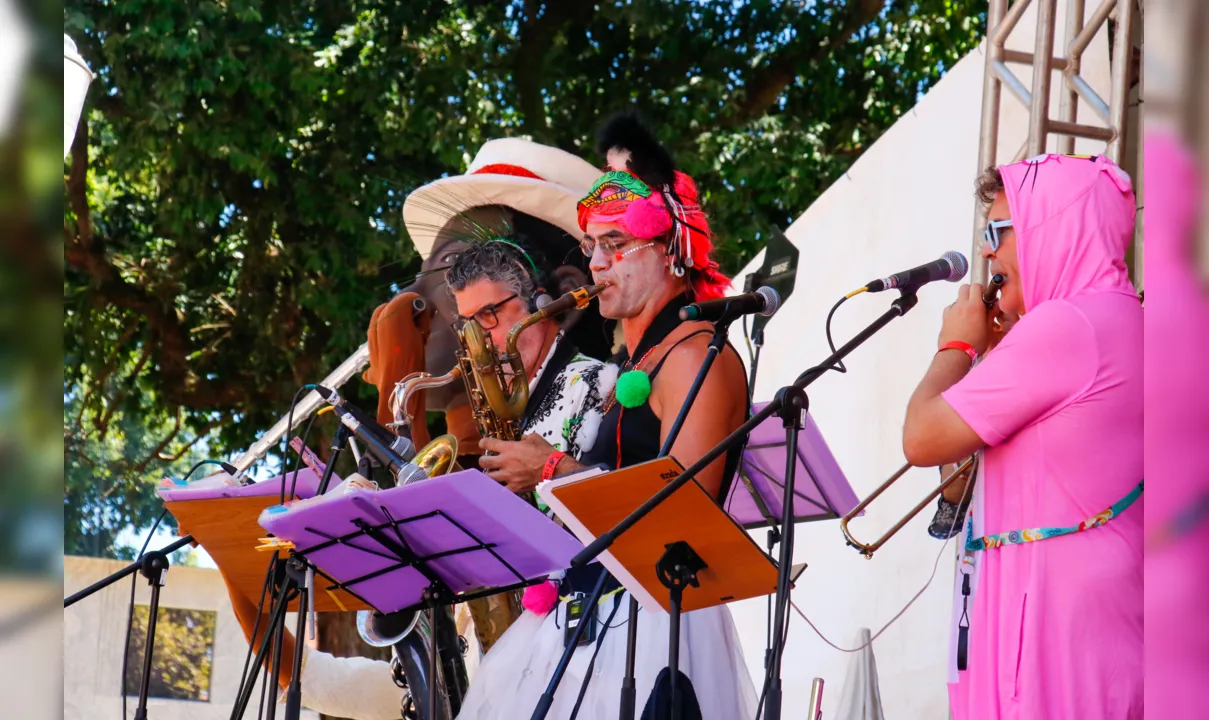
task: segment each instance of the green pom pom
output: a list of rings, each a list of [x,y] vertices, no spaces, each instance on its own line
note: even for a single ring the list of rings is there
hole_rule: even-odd
[[[639,370],[633,370],[620,375],[616,381],[615,396],[618,402],[625,408],[633,408],[644,404],[650,396],[651,388],[650,379],[646,372]]]

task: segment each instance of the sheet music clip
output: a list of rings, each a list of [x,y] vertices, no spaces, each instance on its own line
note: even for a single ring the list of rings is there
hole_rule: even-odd
[[[258,544],[254,549],[261,552],[287,550],[296,548],[294,543],[280,538],[272,537],[263,537],[258,539]]]

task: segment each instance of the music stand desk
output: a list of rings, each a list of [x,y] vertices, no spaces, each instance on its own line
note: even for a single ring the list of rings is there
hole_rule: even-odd
[[[535,508],[480,471],[471,469],[381,491],[355,489],[317,504],[282,512],[265,512],[260,525],[278,537],[295,543],[295,550],[333,582],[325,589],[349,592],[383,614],[418,607],[459,602],[527,584],[569,566],[570,558],[583,548],[580,542]]]
[[[180,534],[191,534],[210,555],[233,587],[255,605],[261,597],[270,553],[256,550],[265,534],[258,521],[262,513],[268,508],[279,504],[283,477],[279,477],[245,486],[197,487],[162,487],[159,491],[167,509],[177,520]],[[315,611],[320,612],[369,609],[369,606],[350,593],[337,590],[315,593]],[[317,490],[319,479],[308,467],[299,470],[296,488],[292,471],[284,479],[287,491],[294,486],[297,498],[310,498]],[[297,599],[290,604],[290,610],[297,610]]]
[[[784,500],[787,447],[784,424],[774,414],[751,431],[735,477],[731,482],[724,508],[744,529],[755,529],[769,525],[764,509],[780,524]],[[826,443],[812,416],[807,412],[802,429],[798,435],[793,512],[795,522],[803,522],[840,519],[857,505],[858,499]],[[768,403],[757,403],[752,407],[753,413],[759,412]],[[751,482],[752,488],[748,487],[745,478]],[[809,483],[803,482],[803,478],[809,478]],[[753,489],[759,498],[753,497]]]
[[[619,536],[610,549],[599,556],[601,564],[649,611],[671,611],[668,590],[659,578],[655,567],[671,543],[686,542],[707,565],[697,576],[701,586],[685,590],[681,606],[683,613],[771,593],[776,589],[777,572],[774,563],[695,481],[685,484],[631,528]],[[544,483],[537,488],[542,498],[585,544],[606,532],[684,470],[674,458],[666,457],[611,472],[582,472]]]

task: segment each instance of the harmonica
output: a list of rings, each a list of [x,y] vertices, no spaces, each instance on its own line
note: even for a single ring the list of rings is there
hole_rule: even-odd
[[[1005,277],[1001,273],[996,273],[991,278],[987,286],[982,295],[982,299],[987,309],[991,309],[995,302],[1002,286],[1005,281]]]

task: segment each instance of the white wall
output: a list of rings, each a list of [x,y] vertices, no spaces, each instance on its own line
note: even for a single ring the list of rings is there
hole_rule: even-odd
[[[766,401],[779,388],[828,355],[824,331],[825,314],[839,297],[873,279],[932,260],[949,248],[970,255],[974,213],[973,182],[976,177],[984,58],[981,48],[963,59],[927,96],[866,151],[850,171],[818,199],[785,233],[802,252],[794,294],[768,325],[755,398]],[[868,562],[844,544],[837,521],[800,525],[794,561],[810,563],[793,595],[797,604],[836,645],[852,647],[859,627],[870,627],[875,633],[926,583],[939,552],[943,552],[935,580],[915,605],[874,644],[887,719],[940,720],[949,717],[945,678],[954,552],[926,534],[932,511],[923,511]],[[811,411],[858,496],[864,497],[903,464],[900,428],[908,399],[934,353],[942,308],[953,300],[956,286],[940,283],[921,289],[917,308],[895,321],[849,357],[847,375],[829,373],[809,388]],[[827,646],[793,613],[784,661],[785,717],[802,717],[792,709],[806,705],[812,677],[825,679],[824,718],[833,716],[850,656]],[[870,541],[917,503],[940,480],[936,469],[914,469],[873,505],[870,514],[851,523],[856,537]],[[758,691],[763,672],[765,600],[760,598],[731,606]],[[836,311],[833,335],[840,345],[890,306],[894,293],[859,295]],[[1000,160],[1007,163],[1019,150],[1027,133],[1027,111],[1005,91],[1002,98]],[[1084,75],[1103,97],[1108,97],[1107,40],[1103,32],[1084,58]],[[1008,46],[1032,52],[1035,5],[1024,18]],[[1064,55],[1065,6],[1059,2],[1055,54]],[[1102,152],[1103,143],[1080,143],[1078,152]],[[1051,117],[1057,114],[1060,77],[1056,72]],[[1031,85],[1030,69],[1012,65],[1027,87]],[[1080,121],[1090,123],[1094,114],[1080,107]],[[747,270],[758,268],[764,259],[760,255]],[[763,547],[764,531],[752,533]]]
[[[63,720],[88,720],[99,717],[116,717],[120,715],[121,666],[131,583],[128,577],[63,611]],[[225,586],[217,570],[174,566],[169,571],[160,599],[161,607],[217,611],[209,703],[151,698],[148,702],[148,716],[157,720],[224,720],[230,716],[247,648],[247,644],[232,611]],[[123,568],[127,563],[112,560],[69,556],[64,559],[64,596],[69,595]],[[139,576],[135,604],[149,604],[150,592],[147,581]],[[138,697],[130,697],[127,702],[128,717],[133,717]],[[315,720],[318,716],[313,711],[303,710],[302,720]],[[245,717],[257,717],[254,700]]]

